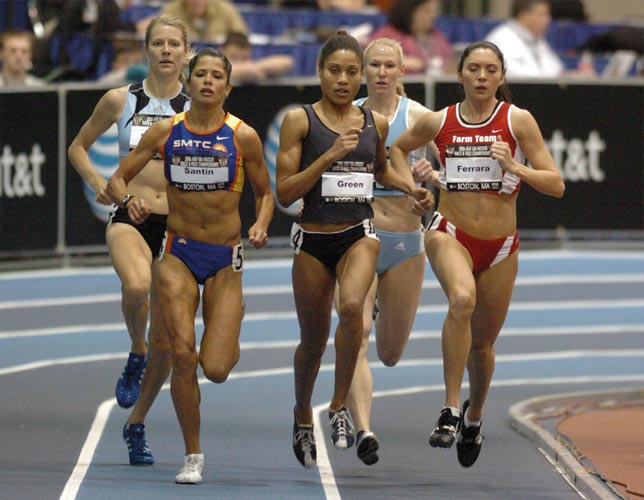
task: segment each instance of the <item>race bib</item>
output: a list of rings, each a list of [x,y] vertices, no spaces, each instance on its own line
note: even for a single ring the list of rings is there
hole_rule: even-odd
[[[483,144],[479,145],[450,145],[446,148],[445,169],[445,178],[448,190],[453,191],[499,191],[502,187],[502,181],[503,171],[498,162],[490,157],[490,144]]]
[[[327,172],[322,175],[322,186],[321,193],[325,201],[340,202],[371,202],[373,199],[373,184],[374,178],[373,174],[358,172]]]
[[[192,155],[174,155],[172,159],[173,163],[170,167],[170,179],[173,184],[184,190],[191,191],[211,191],[219,189],[223,189],[230,180],[226,157],[220,156]]]
[[[132,119],[132,123],[130,137],[130,149],[134,149],[139,143],[142,136],[149,128],[154,123],[168,117],[163,115],[151,115],[135,114]]]

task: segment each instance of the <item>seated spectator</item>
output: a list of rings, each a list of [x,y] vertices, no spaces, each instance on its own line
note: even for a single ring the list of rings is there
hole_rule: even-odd
[[[367,7],[369,2],[366,0],[317,0],[317,5],[320,10],[326,10],[348,12],[363,12]]]
[[[43,81],[29,74],[32,67],[33,35],[29,31],[15,30],[10,30],[0,34],[0,61],[2,64],[2,70],[0,74],[0,86],[35,86],[44,85]]]
[[[486,40],[490,41],[497,45],[503,54],[507,65],[506,77],[510,78],[517,77],[544,78],[558,77],[564,73],[565,67],[561,59],[545,38],[546,32],[551,22],[550,5],[549,0],[513,0],[510,19],[495,28],[486,36]]]
[[[376,6],[378,10],[384,13],[388,11],[391,6],[393,2],[393,0],[371,0],[371,3]]]
[[[561,20],[583,22],[587,22],[587,16],[585,10],[583,0],[550,0],[551,18],[558,21]]]
[[[98,79],[98,83],[116,86],[143,80],[147,76],[148,71],[143,48],[143,42],[137,37],[131,37],[124,34],[117,34],[112,41],[114,49],[110,70],[103,75]]]
[[[451,72],[453,68],[453,50],[450,43],[442,32],[434,28],[434,23],[437,16],[438,0],[394,0],[387,12],[388,23],[381,27],[371,34],[369,41],[379,38],[390,38],[400,42],[405,56],[405,66],[407,74],[420,73],[426,72],[437,73]]]
[[[126,8],[132,0],[67,0],[63,2],[50,0],[47,14],[48,18],[47,23],[55,26],[51,34],[39,40],[36,74],[43,75],[57,73],[57,80],[95,78],[102,55],[108,54],[111,49],[111,37],[118,32],[137,33],[138,25],[121,19],[121,5]],[[57,51],[51,51],[52,40],[58,38]],[[84,48],[88,46],[88,51],[80,56],[77,52],[80,47]],[[42,12],[49,3],[43,1],[41,5]],[[78,43],[79,35],[87,37],[81,39],[82,43]]]
[[[228,0],[173,0],[162,9],[162,13],[169,13],[175,15],[187,26],[189,42],[221,43],[229,32],[239,32],[247,35],[249,31],[246,23],[235,5]]]
[[[247,36],[242,33],[232,32],[228,36],[220,48],[232,64],[231,79],[239,83],[250,82],[278,76],[285,75],[291,71],[294,65],[294,61],[292,56],[285,54],[278,54],[270,55],[252,60],[252,47]]]

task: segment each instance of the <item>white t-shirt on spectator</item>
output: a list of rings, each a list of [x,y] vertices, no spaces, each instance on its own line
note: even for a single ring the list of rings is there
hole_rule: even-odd
[[[560,58],[551,47],[545,38],[537,38],[519,23],[514,20],[510,20],[494,28],[486,37],[486,40],[495,43],[503,53],[507,68],[506,76],[510,78],[515,77],[546,78],[556,77],[562,74],[565,68]]]

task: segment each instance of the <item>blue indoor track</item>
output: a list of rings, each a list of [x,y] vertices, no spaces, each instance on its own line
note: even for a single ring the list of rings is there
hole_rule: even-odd
[[[334,350],[331,340],[314,390],[319,467],[309,470],[300,466],[292,452],[291,439],[294,398],[292,358],[300,334],[291,294],[291,259],[248,260],[244,272],[246,315],[242,325],[240,361],[226,383],[217,385],[201,379],[202,446],[205,457],[204,482],[199,486],[176,485],[173,478],[183,462],[183,444],[167,385],[161,393],[146,420],[146,434],[157,464],[150,467],[130,467],[121,431],[129,412],[116,406],[113,387],[125,363],[129,342],[120,310],[120,283],[111,267],[93,267],[46,271],[0,273],[0,378],[2,401],[0,408],[0,500],[63,499],[93,500],[133,498],[137,500],[194,499],[431,499],[558,500],[583,498],[531,441],[518,434],[507,423],[508,409],[515,403],[538,396],[579,391],[640,388],[644,385],[644,251],[521,251],[519,274],[509,314],[498,341],[496,370],[485,410],[483,448],[478,462],[469,470],[459,467],[455,451],[430,448],[427,439],[443,403],[440,333],[446,302],[429,265],[414,330],[402,361],[395,368],[385,368],[370,351],[375,385],[372,426],[381,441],[380,462],[368,468],[355,456],[355,449],[336,451],[330,444],[326,411],[332,392]],[[198,315],[197,332],[203,326]]]

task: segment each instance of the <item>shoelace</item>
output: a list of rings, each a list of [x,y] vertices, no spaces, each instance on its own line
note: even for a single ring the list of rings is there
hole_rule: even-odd
[[[458,426],[458,418],[452,416],[451,412],[443,410],[437,424],[437,428],[442,431],[454,432]]]
[[[344,411],[338,411],[331,420],[331,424],[336,431],[339,439],[346,438],[348,433],[347,426],[348,422]]]
[[[467,427],[461,430],[461,441],[467,443],[475,443],[478,439],[480,435],[480,440],[484,439],[484,436],[482,435],[479,427],[471,426],[473,427]]]
[[[131,451],[136,450],[143,453],[149,453],[150,451],[146,442],[144,436],[143,432],[141,432],[130,430],[128,437],[128,447]]]
[[[299,443],[301,448],[303,452],[311,452],[312,450],[313,438],[313,434],[311,430],[307,429],[299,429],[295,435],[295,440]]]
[[[184,465],[181,471],[180,472],[182,473],[197,472],[198,468],[199,462],[197,458],[192,457],[188,459],[188,460]]]
[[[136,380],[137,375],[137,371],[141,371],[140,363],[127,363],[123,371],[123,377],[127,384]],[[140,372],[138,375],[142,375]]]

